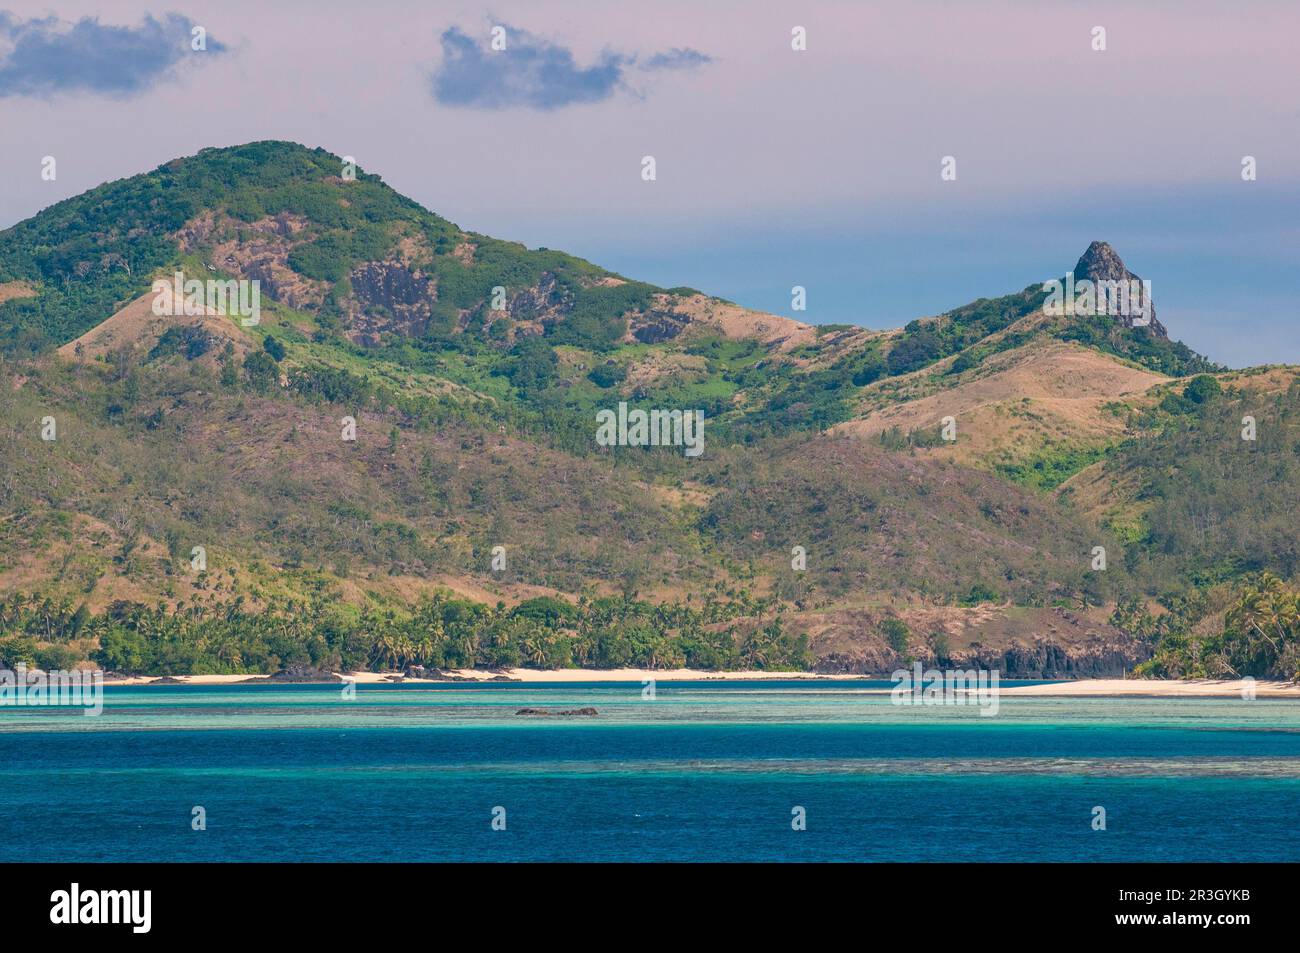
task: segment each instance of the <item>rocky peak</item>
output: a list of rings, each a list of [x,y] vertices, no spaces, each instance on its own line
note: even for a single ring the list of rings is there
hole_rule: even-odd
[[[1103,241],[1093,241],[1078,261],[1074,269],[1076,279],[1087,276],[1091,279],[1119,279],[1130,275],[1122,260],[1112,246]]]
[[[1095,283],[1103,281],[1142,281],[1137,275],[1129,271],[1115,250],[1105,241],[1093,241],[1082,255],[1073,269],[1073,273],[1076,281],[1086,278]],[[1150,331],[1158,337],[1167,337],[1167,329],[1157,320],[1154,303],[1150,301],[1148,309]],[[1118,315],[1128,328],[1134,327],[1132,315]]]

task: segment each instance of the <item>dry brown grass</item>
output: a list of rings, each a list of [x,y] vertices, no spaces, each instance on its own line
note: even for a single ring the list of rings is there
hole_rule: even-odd
[[[707,360],[701,356],[655,349],[628,366],[626,378],[620,387],[620,392],[625,398],[638,390],[654,386],[660,387],[676,385],[702,380],[707,377]]]
[[[36,296],[36,289],[26,282],[20,281],[0,283],[0,305],[10,300],[27,297]]]
[[[1038,341],[987,359],[986,366],[963,376],[955,385],[935,392],[948,378],[935,382],[932,369],[924,369],[890,383],[896,402],[872,408],[873,391],[868,390],[868,406],[863,416],[836,426],[835,431],[871,438],[892,427],[906,431],[938,427],[946,415],[957,419],[957,440],[930,451],[961,463],[980,465],[1018,460],[1049,445],[1098,446],[1120,437],[1125,431],[1125,420],[1104,409],[1108,403],[1120,401],[1132,404],[1148,402],[1147,391],[1169,379],[1080,345],[1056,341]]]
[[[232,341],[237,354],[241,357],[253,347],[252,341],[238,326],[233,319],[209,309],[203,315],[155,315],[152,308],[155,295],[152,290],[130,302],[105,321],[58,349],[58,355],[71,360],[93,361],[122,347],[146,351],[154,345],[162,334],[171,326],[199,325],[222,341]]]
[[[686,319],[693,329],[713,332],[730,339],[754,339],[783,351],[815,342],[817,338],[816,329],[811,325],[780,316],[754,311],[714,298],[703,295],[680,297],[656,295],[655,305]]]

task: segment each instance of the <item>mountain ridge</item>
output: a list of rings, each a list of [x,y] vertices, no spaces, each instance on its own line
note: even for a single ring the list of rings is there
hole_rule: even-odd
[[[110,631],[137,646],[151,671],[311,662],[392,664],[381,629],[430,625],[420,606],[434,598],[442,623],[467,612],[502,649],[470,660],[599,658],[612,664],[628,652],[707,665],[800,666],[865,670],[905,658],[1003,660],[1017,673],[1112,673],[1157,651],[1150,639],[1113,623],[1122,605],[1147,607],[1266,568],[1290,565],[1280,538],[1218,570],[1185,539],[1186,555],[1157,553],[1170,513],[1139,497],[1164,478],[1149,455],[1257,400],[1290,401],[1291,384],[1224,370],[1164,335],[1164,326],[1135,327],[1112,316],[1048,315],[1041,283],[883,332],[848,326],[815,326],[750,310],[688,288],[658,288],[567,255],[464,231],[359,170],[351,182],[339,156],[280,141],[209,150],[64,201],[0,234],[0,449],[8,476],[0,490],[0,591],[25,592],[100,620],[97,639],[22,642],[26,653],[66,651],[102,659]],[[594,440],[596,411],[621,402],[633,408],[698,408],[707,421],[705,458],[692,462],[670,448],[602,447]],[[150,284],[176,271],[204,280],[260,282],[264,307],[255,326],[231,314],[154,314]],[[269,655],[245,634],[304,606],[338,632],[319,646],[306,635]],[[178,657],[139,634],[160,603],[166,620],[196,618]],[[1093,243],[1075,268],[1100,278],[1132,275],[1110,247]],[[236,613],[238,659],[214,657],[200,633]],[[458,602],[455,593],[493,593],[506,607],[492,612]],[[1229,450],[1202,438],[1193,442],[1198,461]],[[23,608],[13,625],[39,635],[40,624]],[[1089,567],[1099,546],[1112,555],[1104,573]],[[41,438],[43,420],[57,421],[58,439]],[[356,439],[340,438],[341,420],[353,420]]]

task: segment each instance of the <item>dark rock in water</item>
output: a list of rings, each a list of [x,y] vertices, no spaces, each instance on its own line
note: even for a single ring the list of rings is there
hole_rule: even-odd
[[[1140,278],[1128,269],[1115,251],[1107,242],[1093,241],[1078,261],[1073,270],[1076,281],[1086,278],[1095,284],[1104,281],[1131,282],[1141,282]],[[1156,337],[1167,338],[1167,330],[1156,318],[1154,303],[1147,301],[1147,316],[1149,320],[1149,329]],[[1118,315],[1127,327],[1134,328],[1134,315]]]
[[[459,682],[476,681],[471,677],[458,675],[434,669],[428,669],[423,677],[424,679],[429,680],[451,682]]]
[[[328,670],[314,668],[304,665],[291,665],[272,675],[246,680],[250,682],[255,681],[263,681],[297,683],[305,683],[336,682],[343,681],[342,677]]]
[[[404,676],[409,679],[414,679],[434,681],[453,681],[458,680],[458,677],[447,674],[435,668],[427,668],[423,666],[412,666],[405,669]]]
[[[598,710],[593,707],[584,707],[579,709],[569,710],[553,711],[545,709],[529,708],[520,709],[516,711],[516,715],[534,716],[597,716]]]
[[[170,676],[164,676],[152,680],[147,684],[154,685],[184,684],[183,680]]]

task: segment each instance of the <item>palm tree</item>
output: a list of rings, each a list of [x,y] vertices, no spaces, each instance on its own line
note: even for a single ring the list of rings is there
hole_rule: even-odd
[[[404,670],[410,663],[415,653],[415,647],[411,639],[405,633],[399,633],[394,640],[395,667]]]
[[[520,646],[521,652],[525,660],[539,667],[543,666],[548,657],[548,641],[537,632],[530,632],[523,637]]]
[[[428,666],[432,665],[435,649],[435,644],[427,633],[419,638],[414,644],[414,655],[419,664]]]
[[[1224,663],[1233,674],[1278,675],[1288,676],[1293,673],[1277,671],[1284,657],[1295,650],[1296,633],[1300,630],[1300,594],[1271,573],[1264,573],[1243,589],[1237,601],[1226,613],[1224,621]]]
[[[372,667],[379,669],[390,669],[395,666],[397,659],[397,646],[390,632],[383,632],[374,638],[371,650]]]

